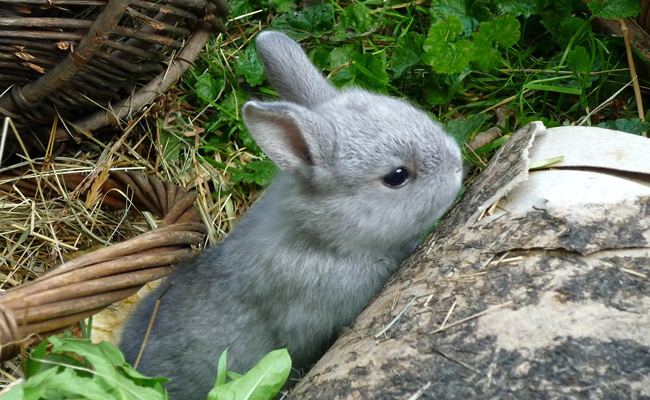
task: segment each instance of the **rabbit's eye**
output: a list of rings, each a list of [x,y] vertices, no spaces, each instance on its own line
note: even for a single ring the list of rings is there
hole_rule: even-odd
[[[399,187],[405,184],[409,179],[410,175],[409,171],[406,167],[403,166],[396,168],[392,171],[384,176],[383,179],[386,185],[390,187]]]

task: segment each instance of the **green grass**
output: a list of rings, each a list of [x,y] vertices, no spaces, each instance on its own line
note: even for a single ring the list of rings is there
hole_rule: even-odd
[[[280,30],[299,41],[315,64],[339,87],[360,86],[376,92],[407,98],[421,106],[448,127],[461,143],[471,140],[476,133],[498,124],[505,135],[532,121],[542,120],[548,127],[573,124],[606,126],[639,134],[648,129],[648,124],[638,119],[630,78],[623,39],[593,32],[589,7],[580,0],[540,0],[508,1],[454,0],[401,2],[372,0],[360,2],[326,1],[303,9],[293,0],[260,1],[256,0],[233,0],[229,34],[212,39],[202,58],[184,80],[182,90],[186,93],[182,99],[194,111],[185,116],[206,129],[201,138],[200,158],[227,172],[235,183],[252,184],[248,188],[268,183],[274,169],[251,139],[240,117],[241,105],[251,97],[272,97],[276,94],[266,83],[262,65],[255,52],[254,37],[261,29]],[[621,0],[593,8],[602,15],[622,17],[638,13],[638,2]],[[467,161],[481,168],[492,152],[468,156]],[[497,107],[507,116],[500,126],[495,117]]]

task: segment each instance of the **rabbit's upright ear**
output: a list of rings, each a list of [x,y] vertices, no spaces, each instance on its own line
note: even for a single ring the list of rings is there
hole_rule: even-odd
[[[264,31],[257,36],[256,43],[258,52],[264,64],[266,74],[273,86],[285,100],[310,108],[333,98],[339,92],[323,76],[321,72],[311,63],[306,55],[298,44],[283,33],[272,31]]]
[[[326,150],[321,147],[325,144],[317,138],[319,132],[327,130],[326,124],[319,116],[308,109],[292,103],[284,102],[274,102],[270,103],[253,101],[248,101],[243,108],[243,119],[256,142],[265,153],[282,169],[291,173],[302,173],[308,167],[320,162]]]

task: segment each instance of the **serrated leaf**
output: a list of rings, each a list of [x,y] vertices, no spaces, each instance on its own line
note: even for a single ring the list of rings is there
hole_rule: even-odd
[[[638,15],[641,11],[641,5],[639,0],[605,0],[601,3],[598,1],[591,1],[588,5],[594,16],[611,19],[634,17]]]
[[[248,83],[252,86],[257,86],[262,84],[265,79],[264,68],[262,63],[257,54],[255,46],[251,44],[249,44],[243,53],[235,62],[235,72],[240,75],[243,75]]]
[[[424,46],[430,50],[422,54],[422,59],[425,64],[432,66],[435,72],[443,74],[450,74],[459,73],[468,66],[471,60],[473,52],[473,44],[466,40],[461,40],[455,43],[441,42],[435,42],[428,38],[424,42]]]
[[[576,46],[568,53],[568,65],[569,69],[577,73],[586,73],[590,71],[591,67],[590,61],[590,57],[586,49],[582,46]]]
[[[650,123],[644,121],[638,118],[631,118],[629,119],[621,118],[619,119],[602,122],[596,125],[598,127],[621,131],[630,133],[640,135],[644,132],[650,131]]]
[[[503,16],[494,18],[492,21],[479,24],[479,30],[472,36],[475,41],[479,41],[491,44],[496,44],[505,48],[510,47],[517,43],[521,37],[520,26],[520,22],[512,15],[505,15]]]
[[[416,32],[409,32],[398,39],[396,45],[389,63],[390,68],[394,71],[393,78],[399,78],[407,69],[420,61],[423,50],[423,43],[426,37]]]
[[[369,31],[373,24],[373,20],[369,8],[362,4],[358,3],[359,4],[353,4],[345,8],[345,14],[346,18],[347,26],[353,29],[358,33],[364,33]]]
[[[539,13],[540,9],[538,0],[495,0],[494,3],[495,3],[500,14],[510,14],[514,16],[518,16],[522,15],[526,18]]]
[[[469,65],[472,56],[473,48],[473,44],[467,40],[461,39],[459,41],[458,37],[463,30],[462,24],[459,18],[451,15],[446,21],[438,23],[430,27],[428,37],[423,43],[423,48],[425,52],[422,55],[422,59],[425,64],[432,66],[435,72],[445,74],[451,74],[460,72]]]
[[[265,186],[269,184],[275,174],[277,169],[274,163],[270,160],[259,160],[248,163],[241,169],[232,168],[227,170],[231,175],[230,182],[236,184],[242,181],[249,183],[253,183],[261,186]]]
[[[452,120],[445,125],[445,131],[449,134],[462,146],[485,122],[489,118],[489,114],[475,114],[465,119],[463,118],[459,118]]]

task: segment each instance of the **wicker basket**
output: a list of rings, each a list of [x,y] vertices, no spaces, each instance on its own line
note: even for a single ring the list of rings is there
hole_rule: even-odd
[[[140,210],[147,210],[164,217],[157,228],[121,243],[99,249],[62,264],[35,280],[0,293],[0,360],[5,360],[19,353],[21,349],[98,312],[110,305],[134,294],[146,283],[164,277],[170,273],[173,265],[192,255],[192,247],[202,244],[207,230],[193,206],[196,196],[185,189],[139,173],[115,172],[103,183],[104,205],[125,207],[125,199],[115,194],[117,190],[133,193],[133,205]],[[0,185],[0,190],[10,192],[20,191],[22,195],[30,196],[38,193],[34,178],[22,178],[17,174],[11,185]],[[70,191],[83,184],[85,176],[72,174],[60,177],[65,180],[65,185]]]
[[[0,0],[0,116],[11,117],[19,131],[20,137],[29,147],[43,149],[48,142],[55,116],[59,116],[66,123],[66,129],[61,128],[56,131],[55,141],[68,140],[77,128],[91,131],[135,113],[174,83],[197,56],[213,30],[225,30],[224,25],[216,19],[229,13],[227,2],[221,0]],[[10,134],[4,158],[18,147],[16,138]],[[34,136],[26,135],[29,130]]]

